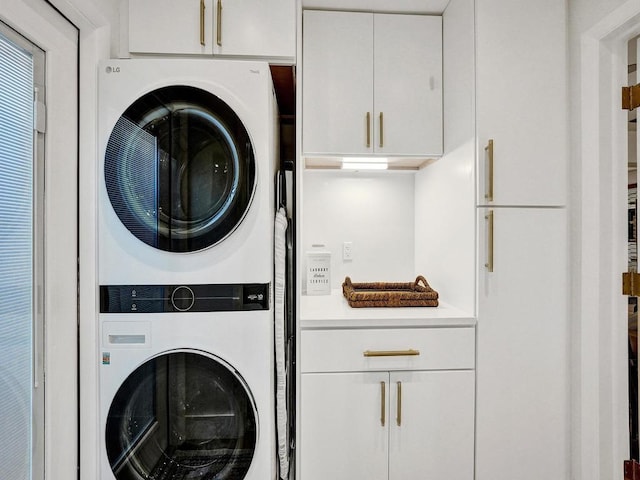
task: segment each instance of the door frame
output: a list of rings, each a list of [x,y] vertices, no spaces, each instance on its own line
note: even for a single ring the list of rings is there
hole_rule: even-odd
[[[640,33],[640,4],[635,0],[629,0],[580,36],[579,71],[574,79],[579,81],[579,106],[574,105],[574,111],[579,111],[580,138],[576,144],[573,185],[575,189],[573,210],[573,290],[571,335],[573,339],[571,355],[572,365],[572,478],[584,480],[623,479],[623,460],[629,459],[627,324],[616,319],[627,319],[627,300],[621,293],[621,273],[627,269],[627,113],[620,108],[620,87],[627,84],[627,45],[629,40]]]

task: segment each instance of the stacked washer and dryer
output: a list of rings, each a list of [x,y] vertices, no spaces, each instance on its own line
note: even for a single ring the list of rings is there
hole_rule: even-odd
[[[99,197],[100,367],[100,480],[270,479],[275,477],[273,298],[273,233],[277,114],[269,65],[256,62],[203,59],[137,59],[105,61],[99,68],[99,96],[100,190]]]

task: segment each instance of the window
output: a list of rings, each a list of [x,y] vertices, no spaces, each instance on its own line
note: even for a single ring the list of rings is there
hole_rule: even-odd
[[[0,160],[0,277],[0,296],[4,299],[0,304],[0,446],[0,477],[21,480],[42,478],[44,429],[44,389],[42,372],[43,330],[42,307],[38,294],[42,289],[42,258],[43,244],[42,225],[43,137],[34,127],[37,123],[34,105],[43,105],[44,53],[0,22]]]

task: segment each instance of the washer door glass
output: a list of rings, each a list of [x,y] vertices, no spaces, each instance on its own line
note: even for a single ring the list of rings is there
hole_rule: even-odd
[[[161,479],[173,480],[199,479],[206,480],[244,479],[248,470],[256,448],[257,426],[255,405],[245,383],[232,368],[216,357],[189,351],[181,351],[160,355],[146,362],[129,375],[116,393],[109,411],[106,426],[106,450],[112,470],[117,480]]]
[[[200,250],[216,244],[228,236],[243,219],[250,205],[255,186],[255,166],[254,153],[248,133],[235,112],[223,101],[209,92],[189,86],[171,86],[152,91],[137,100],[122,115],[114,127],[106,147],[104,172],[107,192],[114,210],[127,229],[143,242],[158,249],[173,252],[187,252]]]

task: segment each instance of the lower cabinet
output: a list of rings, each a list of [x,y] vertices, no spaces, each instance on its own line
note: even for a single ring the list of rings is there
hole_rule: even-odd
[[[474,407],[475,373],[473,369],[474,335],[472,328],[464,332],[463,340],[456,339],[453,353],[467,343],[469,349],[455,362],[465,364],[470,368],[452,369],[419,370],[349,371],[349,365],[345,365],[345,371],[301,373],[300,459],[300,480],[350,480],[359,478],[373,480],[421,478],[427,479],[474,480]],[[365,368],[374,368],[398,363],[397,357],[365,359]],[[429,361],[417,358],[398,361],[406,366],[428,367]],[[437,356],[424,348],[407,350],[425,358]],[[426,344],[408,334],[407,341],[417,346]],[[401,351],[377,351],[377,353],[398,355]],[[340,330],[333,333],[339,346]],[[443,331],[457,329],[434,329],[435,336]]]

